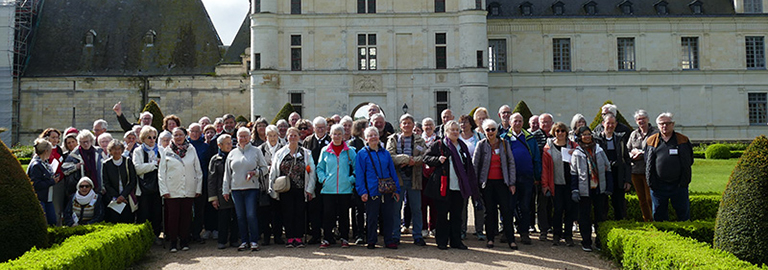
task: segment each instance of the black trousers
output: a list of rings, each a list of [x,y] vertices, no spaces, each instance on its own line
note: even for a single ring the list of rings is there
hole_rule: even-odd
[[[282,238],[282,232],[283,228],[280,201],[271,198],[271,197],[267,199],[271,200],[270,201],[269,205],[259,206],[257,214],[258,216],[259,227],[259,231],[262,235],[262,241],[269,241],[269,236],[274,236],[275,240]],[[265,196],[270,197],[265,193],[263,193],[259,196]]]
[[[151,222],[155,237],[159,236],[163,229],[162,224],[162,199],[158,193],[150,194],[143,193],[140,197],[138,195],[139,207],[136,214],[137,218],[136,223],[143,223],[147,221]]]
[[[437,201],[435,202],[437,213],[436,232],[436,241],[439,246],[446,246],[450,243],[451,247],[458,247],[462,245],[461,238],[461,227],[462,221],[461,217],[463,204],[463,198],[461,195],[460,191],[455,191],[449,190],[447,193],[447,201]]]
[[[220,244],[227,244],[227,242],[236,244],[241,242],[238,241],[239,236],[239,232],[237,220],[237,216],[234,207],[226,209],[219,209],[217,216],[217,225],[219,233],[218,242]]]
[[[200,234],[204,228],[205,220],[205,211],[206,207],[209,203],[207,201],[208,199],[207,192],[204,191],[202,195],[194,198],[193,211],[193,219],[191,229],[191,236],[193,240],[200,239]]]
[[[321,239],[321,231],[323,219],[323,200],[319,198],[315,198],[307,203],[307,219],[308,223],[306,224],[308,233],[311,238],[317,239]],[[320,188],[316,188],[315,194],[320,196],[321,187],[318,182]]]
[[[571,200],[571,191],[569,185],[555,185],[555,189],[553,198],[554,200],[554,211],[551,225],[553,228],[553,235],[558,236],[564,239],[572,239],[572,225],[577,216],[577,203]]]
[[[501,213],[504,228],[510,228],[504,230],[504,234],[509,242],[514,242],[514,231],[511,224],[512,220],[512,210],[510,209],[509,198],[510,194],[509,187],[501,180],[495,180],[489,179],[486,183],[486,187],[482,191],[485,204],[485,217],[484,215],[487,238],[490,241],[494,241],[495,236],[499,234],[498,220],[499,212]]]
[[[611,172],[613,175],[613,193],[610,197],[611,203],[613,207],[614,213],[614,220],[621,220],[627,217],[626,211],[626,203],[625,192],[623,188],[625,179],[618,176],[617,170]]]
[[[598,224],[606,220],[607,218],[607,210],[608,196],[604,194],[595,194],[588,197],[581,197],[579,204],[579,228],[582,239],[582,246],[588,247],[592,246],[592,241],[591,237],[592,231],[592,225],[594,225],[595,230],[598,230]],[[595,242],[598,246],[600,243],[600,239],[595,238]],[[594,218],[590,217],[592,213]]]
[[[306,206],[304,190],[302,189],[293,189],[293,188],[288,191],[279,195],[281,203],[280,203],[282,211],[286,237],[290,239],[293,238],[303,238],[304,236],[306,225]]]
[[[364,201],[363,203],[359,195],[357,195],[356,190],[352,190],[354,194],[351,197],[351,203],[350,201],[351,209],[351,213],[352,233],[355,238],[361,238],[365,239],[366,230],[365,221],[365,211],[366,207]]]
[[[335,242],[335,237],[333,233],[333,229],[338,221],[338,226],[341,239],[349,239],[350,224],[349,219],[349,200],[350,194],[322,194],[321,197],[323,201],[323,220],[324,240],[328,241],[331,243]]]

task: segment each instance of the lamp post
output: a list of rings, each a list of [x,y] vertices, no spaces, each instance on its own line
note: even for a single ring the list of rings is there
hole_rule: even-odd
[[[404,114],[408,112],[408,107],[406,103],[405,102],[402,108]]]

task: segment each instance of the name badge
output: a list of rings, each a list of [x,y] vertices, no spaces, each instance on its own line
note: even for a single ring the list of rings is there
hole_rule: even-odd
[[[497,156],[500,152],[500,149],[495,149],[494,151]]]
[[[669,154],[672,155],[678,155],[678,149],[670,149]]]

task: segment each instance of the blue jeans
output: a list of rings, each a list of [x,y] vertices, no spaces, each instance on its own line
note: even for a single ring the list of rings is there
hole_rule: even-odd
[[[241,238],[241,242],[257,242],[259,236],[257,214],[259,191],[258,189],[249,189],[245,190],[232,190],[232,198],[234,203],[237,216],[238,227]]]
[[[387,194],[374,197],[369,197],[366,203],[367,223],[367,244],[376,244],[378,239],[377,229],[379,217],[381,214],[383,228],[380,230],[383,232],[385,244],[389,244],[394,242],[392,231],[392,226],[395,222],[391,219],[395,216],[393,213],[396,207],[394,199],[391,194]]]
[[[402,208],[404,199],[410,206],[411,210],[411,218],[413,225],[412,235],[414,240],[423,238],[422,233],[422,229],[423,225],[422,221],[421,202],[421,191],[411,189],[411,182],[404,182],[404,184],[401,188],[400,201],[395,203],[393,234],[394,239],[399,240],[401,235],[400,228],[400,223],[401,219],[400,212]]]
[[[650,191],[652,202],[653,215],[654,221],[665,221],[669,220],[669,213],[668,209],[670,201],[677,215],[677,221],[686,221],[690,219],[690,205],[688,187],[680,187],[676,185],[672,185],[660,183],[656,183],[651,187]]]
[[[56,226],[57,222],[57,216],[55,210],[54,203],[52,202],[45,202],[41,201],[40,203],[44,212],[47,222],[48,225],[52,226]]]
[[[534,189],[533,176],[525,176],[517,175],[516,188],[515,194],[510,197],[510,208],[514,212],[516,212],[515,216],[518,221],[519,235],[528,235],[528,229],[531,223],[530,217],[531,215],[531,210],[530,206]]]

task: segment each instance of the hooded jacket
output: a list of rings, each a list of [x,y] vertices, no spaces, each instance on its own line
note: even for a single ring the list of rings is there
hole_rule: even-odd
[[[332,142],[330,144],[322,148],[317,167],[317,172],[318,180],[322,187],[321,194],[351,194],[355,183],[355,178],[354,171],[350,171],[350,165],[353,170],[356,158],[356,153],[355,149],[350,147],[344,142],[342,142],[343,149],[338,157],[331,146]]]

